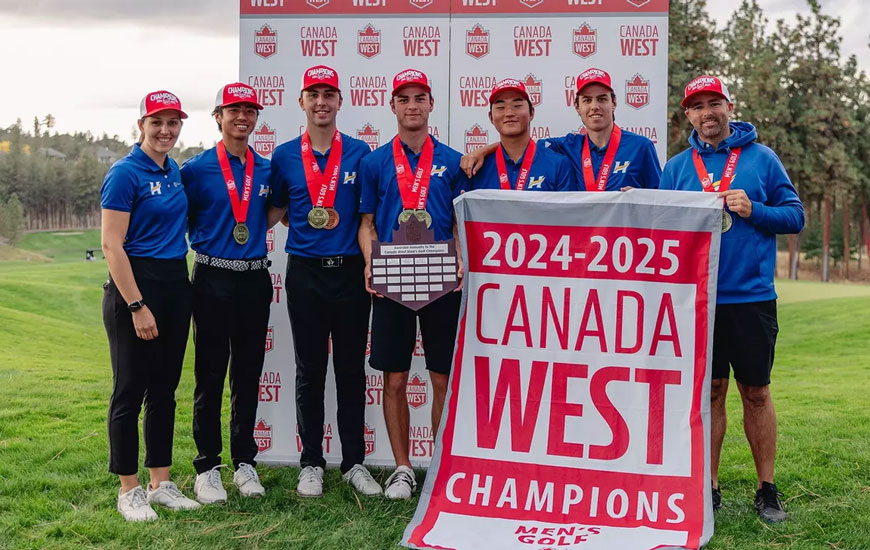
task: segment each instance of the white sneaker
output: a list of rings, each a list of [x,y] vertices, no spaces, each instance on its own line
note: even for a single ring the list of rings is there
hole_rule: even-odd
[[[384,495],[389,499],[410,499],[417,487],[414,473],[412,469],[404,465],[397,467],[395,471],[390,475],[385,484]]]
[[[200,504],[193,500],[186,497],[177,487],[172,481],[162,481],[156,490],[151,490],[149,485],[147,492],[147,502],[150,504],[155,504],[163,506],[172,510],[191,510],[199,508]]]
[[[219,469],[227,466],[222,464],[209,470],[197,475],[194,486],[194,490],[197,501],[203,504],[220,503],[226,502],[227,498],[227,494],[222,484],[220,472]]]
[[[145,491],[140,485],[124,493],[119,490],[117,504],[117,509],[124,518],[128,521],[153,521],[157,519],[157,515],[148,502]]]
[[[306,466],[299,473],[298,478],[297,493],[303,497],[318,497],[322,496],[323,490],[323,478],[324,470],[320,467]]]
[[[260,497],[265,495],[265,489],[260,482],[257,472],[252,465],[245,463],[239,463],[238,467],[233,477],[233,482],[238,488],[241,496],[246,497]]]
[[[363,495],[368,496],[378,495],[383,493],[381,486],[375,481],[368,470],[361,464],[356,464],[343,475],[344,480],[353,486],[356,491]]]

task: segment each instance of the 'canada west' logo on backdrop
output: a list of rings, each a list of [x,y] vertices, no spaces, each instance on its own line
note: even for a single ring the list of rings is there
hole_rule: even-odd
[[[638,8],[639,8],[649,3],[652,0],[626,0],[628,3]]]
[[[276,143],[276,132],[264,122],[254,133],[253,140],[253,146],[255,151],[262,156],[268,156],[274,151]]]
[[[366,27],[358,32],[358,53],[364,57],[369,58],[369,59],[377,55],[381,52],[381,31],[375,29],[371,24],[367,24]]]
[[[466,32],[466,53],[474,58],[478,59],[489,53],[489,31],[482,28],[481,24],[476,24],[474,27]]]
[[[269,229],[266,234],[266,239],[267,253],[270,253],[274,251],[275,244],[274,241],[274,229]]]
[[[538,79],[532,74],[528,74],[524,81],[527,92],[533,105],[536,107],[542,104],[542,93],[543,91],[542,80]]]
[[[531,9],[534,8],[543,3],[544,0],[520,0],[520,4],[521,3]]]
[[[578,29],[573,29],[573,53],[583,58],[587,58],[595,54],[597,50],[597,31],[591,28],[587,23],[583,23]]]
[[[375,441],[376,437],[375,430],[368,423],[364,423],[364,432],[365,454],[367,456],[375,452]]]
[[[320,9],[328,4],[330,0],[306,0],[306,3],[310,6],[316,9]]]
[[[633,78],[626,82],[626,103],[633,108],[638,109],[648,105],[650,97],[650,85],[649,80],[644,80],[640,74],[635,74]]]
[[[255,31],[255,54],[265,59],[277,53],[277,33],[266,24],[264,24],[259,30]]]
[[[379,147],[379,131],[373,127],[371,123],[366,123],[363,128],[357,130],[357,138],[368,144],[372,151],[373,151]]]
[[[427,403],[428,390],[428,382],[420,377],[419,373],[415,373],[408,381],[406,387],[406,392],[408,405],[414,409],[418,409]]]
[[[258,448],[258,453],[263,453],[272,448],[272,426],[268,424],[261,418],[259,418],[254,428],[254,438]]]
[[[409,0],[409,3],[413,6],[418,8],[423,9],[427,7],[432,4],[433,0]]]
[[[465,131],[465,152],[468,154],[477,149],[485,147],[488,142],[488,131],[483,129],[480,125],[474,124],[472,128]]]

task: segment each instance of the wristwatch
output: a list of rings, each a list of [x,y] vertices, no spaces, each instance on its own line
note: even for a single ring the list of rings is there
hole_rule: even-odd
[[[135,301],[128,304],[128,308],[130,312],[135,312],[139,310],[145,305],[144,301],[140,299],[140,300]]]

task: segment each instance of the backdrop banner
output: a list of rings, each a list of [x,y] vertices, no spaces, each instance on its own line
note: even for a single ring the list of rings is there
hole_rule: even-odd
[[[482,548],[549,550],[645,550],[667,548],[698,548],[712,537],[713,522],[709,471],[709,387],[722,206],[715,194],[637,190],[621,193],[520,193],[499,191],[468,192],[455,201],[465,270],[463,302],[444,421],[415,516],[404,534],[405,547],[474,550]]]
[[[610,71],[617,100],[617,121],[622,128],[647,136],[655,143],[660,160],[665,160],[667,97],[668,0],[240,0],[240,80],[254,87],[263,108],[250,142],[258,153],[268,158],[276,146],[305,132],[305,115],[298,105],[301,76],[306,68],[323,63],[339,71],[343,103],[338,118],[338,130],[366,142],[373,149],[388,143],[396,133],[396,119],[389,106],[392,76],[405,68],[416,68],[428,73],[436,106],[429,119],[429,133],[464,154],[499,137],[488,119],[488,95],[494,83],[508,76],[524,80],[536,106],[531,136],[538,139],[581,131],[582,124],[573,107],[576,75],[592,66]],[[298,463],[302,445],[297,438],[294,398],[295,364],[284,289],[286,229],[278,226],[270,235],[271,273],[275,287],[257,424],[258,462],[268,464]],[[427,466],[434,447],[430,424],[431,390],[419,338],[411,369],[408,398],[411,409],[411,462],[416,466]],[[382,413],[382,375],[367,366],[366,464],[394,465]],[[337,465],[341,458],[337,433],[335,392],[332,375],[327,381],[324,453],[329,465]]]

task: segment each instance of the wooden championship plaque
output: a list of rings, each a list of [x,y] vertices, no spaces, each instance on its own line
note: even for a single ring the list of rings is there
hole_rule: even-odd
[[[398,229],[393,232],[393,243],[383,243],[372,239],[371,265],[372,273],[372,288],[382,295],[416,311],[444,295],[456,289],[459,283],[457,276],[458,266],[454,239],[443,241],[435,241],[434,230],[427,228],[425,223],[412,216],[408,221],[400,224]]]

